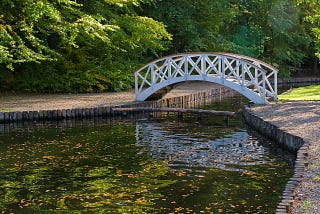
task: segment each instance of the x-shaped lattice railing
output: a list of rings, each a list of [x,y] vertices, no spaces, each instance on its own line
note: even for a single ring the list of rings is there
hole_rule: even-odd
[[[178,82],[196,80],[213,82],[227,86],[237,91],[252,100],[253,102],[262,104],[267,103],[268,98],[272,98],[273,100],[277,100],[277,69],[268,64],[256,59],[238,54],[224,53],[187,53],[181,54],[173,55],[158,59],[144,66],[135,72],[135,86],[136,100],[143,101],[158,90],[165,87]]]

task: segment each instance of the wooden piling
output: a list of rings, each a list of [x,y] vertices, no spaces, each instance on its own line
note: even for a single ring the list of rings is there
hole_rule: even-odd
[[[223,116],[223,120],[226,125],[228,125],[228,117],[232,117],[236,114],[234,112],[226,111],[207,110],[201,109],[193,109],[181,108],[153,107],[114,107],[116,108],[112,108],[112,112],[116,113],[117,114],[121,114],[125,116],[129,114],[129,112],[136,112],[134,113],[143,112],[148,112],[150,116],[150,114],[158,112],[168,112],[166,113],[174,112],[178,114],[178,118],[179,120],[183,119],[183,114],[187,113],[192,114],[198,114],[198,120],[201,121],[202,119],[202,115],[206,114],[207,115],[219,116]]]

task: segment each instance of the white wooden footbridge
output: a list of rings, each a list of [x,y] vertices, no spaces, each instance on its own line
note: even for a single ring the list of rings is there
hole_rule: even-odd
[[[224,53],[184,53],[169,56],[158,59],[144,66],[135,72],[135,91],[136,101],[144,101],[158,91],[174,84],[186,81],[206,81],[220,84],[230,88],[238,92],[257,104],[267,104],[269,99],[277,100],[277,69],[266,63],[256,59],[238,54]]]

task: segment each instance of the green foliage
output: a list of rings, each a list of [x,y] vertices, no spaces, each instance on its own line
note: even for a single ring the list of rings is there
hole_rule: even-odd
[[[268,1],[254,0],[205,0],[201,1],[187,0],[98,0],[94,1],[80,0],[9,0],[0,0],[0,90],[20,90],[38,92],[88,92],[92,91],[121,90],[133,87],[133,73],[138,67],[147,62],[166,54],[181,52],[203,51],[216,52],[233,52],[259,58],[279,68],[281,77],[289,77],[294,71],[311,65],[316,57],[320,58],[320,0],[272,0]]]
[[[292,1],[279,0],[265,1],[252,1],[242,0],[239,9],[240,13],[238,19],[240,20],[241,26],[239,31],[234,38],[234,42],[236,45],[235,52],[260,58],[270,63],[279,68],[281,77],[289,77],[291,72],[302,66],[306,57],[308,57],[308,50],[311,43],[310,37],[306,32],[306,28],[300,21],[302,13],[299,7]]]
[[[290,72],[290,70],[294,70],[296,68],[300,68],[304,58],[306,57],[306,50],[311,42],[309,36],[305,32],[303,27],[299,21],[300,16],[300,12],[297,7],[297,5],[293,2],[281,0],[277,0],[273,4],[269,14],[269,23],[273,33],[272,46],[270,43],[271,52],[276,62],[280,67],[280,72]]]
[[[163,22],[168,26],[168,31],[173,34],[173,45],[170,51],[172,53],[190,51],[228,51],[246,55],[262,59],[274,65],[280,69],[280,76],[285,77],[289,77],[291,72],[303,66],[312,53],[311,49],[312,41],[309,34],[310,29],[301,21],[305,14],[305,9],[301,7],[294,1],[276,0],[267,1],[253,0],[248,0],[230,1],[226,0],[210,1],[199,1],[181,0],[173,2],[164,0],[165,1],[156,1],[143,9],[145,14]]]
[[[303,9],[304,13],[304,18],[305,24],[308,28],[309,32],[311,29],[311,36],[313,37],[315,54],[320,60],[320,16],[319,18],[320,10],[320,1],[318,0],[296,0],[297,4]]]
[[[263,49],[262,30],[256,27],[242,26],[241,26],[238,32],[234,36],[233,40],[234,46],[234,52],[237,53],[256,58],[260,55]]]
[[[120,0],[99,1],[43,0],[37,1],[31,0],[22,1],[5,1],[0,7],[0,64],[8,70],[12,70],[12,74],[1,72],[1,84],[2,89],[8,89],[38,92],[84,92],[114,90],[122,90],[132,87],[133,81],[133,72],[138,66],[145,62],[141,56],[150,52],[154,54],[167,48],[171,36],[165,29],[163,24],[150,18],[137,15],[135,11],[142,1],[135,0],[128,1]],[[13,74],[14,79],[8,79]]]
[[[161,1],[155,1],[154,3],[144,7],[144,14],[162,22],[166,25],[168,30],[173,36],[173,43],[170,53],[193,51],[229,51],[232,43],[223,36],[226,28],[228,29],[228,25],[234,21],[233,18],[235,17],[236,11],[230,0],[224,0],[214,1],[206,0],[202,1],[180,0],[174,1],[165,0]]]
[[[315,181],[320,181],[320,176],[316,176],[312,179]]]

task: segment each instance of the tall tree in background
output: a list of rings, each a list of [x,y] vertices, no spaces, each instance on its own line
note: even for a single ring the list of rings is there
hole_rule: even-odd
[[[239,0],[237,5],[239,13],[236,15],[237,23],[234,27],[235,31],[232,39],[234,46],[233,52],[246,55],[257,58],[261,58],[265,51],[265,45],[268,38],[268,32],[269,30],[267,26],[268,18],[268,14],[273,0],[266,1],[256,0]]]
[[[304,60],[307,56],[311,40],[309,36],[305,31],[305,27],[301,21],[302,16],[301,12],[297,6],[294,1],[280,0],[276,0],[272,5],[268,15],[269,20],[270,32],[272,32],[270,43],[269,42],[268,47],[271,52],[270,58],[274,58],[281,70],[283,75],[289,75],[289,72],[300,68],[304,62]]]
[[[303,15],[295,2],[288,0],[270,0],[266,1],[256,0],[239,0],[238,8],[240,9],[237,17],[238,23],[234,26],[237,30],[233,37],[234,52],[262,59],[274,65],[280,69],[280,76],[284,77],[288,77],[291,71],[301,68],[309,54],[307,50],[310,48],[310,36],[306,33],[306,29],[301,20]]]
[[[151,4],[143,6],[143,14],[162,22],[167,26],[167,30],[173,35],[173,42],[172,47],[169,52],[171,53],[195,51],[231,51],[232,45],[226,32],[230,32],[230,23],[234,22],[234,18],[237,12],[236,7],[233,5],[231,0],[214,0],[216,1],[208,0],[177,0],[173,1],[167,0],[156,0]]]
[[[217,0],[213,1],[207,0],[202,1],[192,0],[180,0],[174,1],[163,0],[155,2],[147,7],[144,7],[144,13],[148,16],[165,23],[169,32],[173,35],[173,45],[169,53],[197,51],[228,51],[246,55],[262,59],[280,68],[280,74],[283,78],[289,76],[291,71],[301,68],[309,54],[311,40],[306,30],[306,26],[301,21],[303,14],[296,3],[292,0],[238,0],[234,1],[230,0]]]
[[[17,90],[38,91],[62,91],[77,92],[103,90],[120,90],[131,86],[133,68],[141,63],[141,55],[147,52],[157,52],[165,49],[170,38],[163,24],[150,18],[138,16],[135,10],[143,0],[100,0],[94,1],[80,0],[76,1],[70,0],[1,0],[0,9],[0,62],[1,68],[0,77],[1,85],[9,87],[13,84]]]
[[[297,3],[301,9],[304,15],[302,20],[307,29],[310,34],[310,38],[311,36],[313,41],[313,45],[310,49],[313,58],[314,66],[314,70],[315,72],[319,72],[319,68],[318,68],[320,56],[320,0],[296,0]]]
[[[53,0],[0,0],[0,88],[42,92],[77,92],[113,90],[120,90],[131,87],[133,83],[133,71],[141,64],[165,54],[196,51],[223,52],[233,52],[259,58],[268,62],[279,68],[281,77],[287,77],[295,70],[308,67],[313,64],[317,67],[318,63],[316,56],[320,59],[320,0],[178,0]]]

